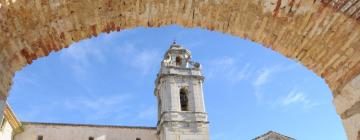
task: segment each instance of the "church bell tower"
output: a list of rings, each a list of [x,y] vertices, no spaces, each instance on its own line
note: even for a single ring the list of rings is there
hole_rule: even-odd
[[[160,140],[209,140],[208,119],[205,109],[203,91],[203,84],[204,78],[201,73],[201,68],[199,63],[191,61],[191,55],[190,51],[182,47],[174,42],[167,51],[164,56],[164,58],[161,63],[161,67],[156,79],[155,84],[156,84],[154,92],[158,102],[158,116],[157,131]]]

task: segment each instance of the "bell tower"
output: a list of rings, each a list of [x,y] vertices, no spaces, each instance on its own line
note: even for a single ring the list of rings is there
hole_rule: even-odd
[[[156,79],[155,84],[156,84],[154,92],[158,102],[158,118],[157,129],[160,140],[209,140],[209,135],[207,113],[205,112],[205,108],[203,94],[203,84],[204,78],[201,73],[201,68],[199,63],[191,61],[191,55],[190,51],[182,47],[174,42],[167,51],[164,56],[164,58],[161,63],[161,67]]]

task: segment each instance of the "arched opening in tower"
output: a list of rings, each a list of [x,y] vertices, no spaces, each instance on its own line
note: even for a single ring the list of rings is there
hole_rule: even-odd
[[[181,111],[189,111],[188,106],[188,90],[185,88],[181,88],[180,91],[180,97]]]

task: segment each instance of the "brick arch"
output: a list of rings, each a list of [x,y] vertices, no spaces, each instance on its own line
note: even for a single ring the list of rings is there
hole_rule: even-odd
[[[347,125],[346,121],[359,114],[360,110],[355,105],[360,102],[360,90],[353,87],[360,87],[360,82],[356,78],[360,72],[360,26],[358,21],[360,13],[358,0],[219,0],[204,0],[200,1],[186,0],[82,0],[63,1],[59,0],[38,0],[34,1],[20,0],[0,0],[0,93],[5,101],[8,94],[14,73],[29,64],[36,59],[46,56],[53,51],[58,51],[80,40],[105,33],[142,26],[147,27],[156,27],[173,24],[178,24],[188,28],[199,27],[229,34],[254,41],[260,43],[289,58],[298,61],[318,75],[326,80],[334,95],[334,102],[345,126],[349,139],[353,138],[352,129],[360,129],[360,125]],[[352,102],[347,102],[350,97]]]

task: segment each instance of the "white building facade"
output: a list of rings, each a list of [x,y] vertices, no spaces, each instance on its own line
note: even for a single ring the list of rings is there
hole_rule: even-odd
[[[15,115],[8,104],[5,104],[3,114],[5,114],[1,117],[0,124],[0,140],[13,140],[15,136],[16,135],[22,132],[23,132],[22,125],[17,119]]]
[[[0,140],[209,140],[208,118],[205,110],[203,90],[203,84],[204,78],[201,73],[200,64],[195,62],[191,61],[191,52],[174,43],[165,54],[163,61],[161,63],[161,67],[156,79],[154,93],[157,98],[158,104],[158,122],[156,127],[137,127],[119,126],[97,125],[70,124],[52,123],[43,123],[19,122],[9,107],[4,109],[4,116],[2,120],[0,132]]]
[[[158,140],[157,136],[156,127],[132,127],[120,126],[98,125],[94,125],[72,124],[48,123],[29,123],[22,123],[22,127],[24,131],[15,135],[13,140]]]

